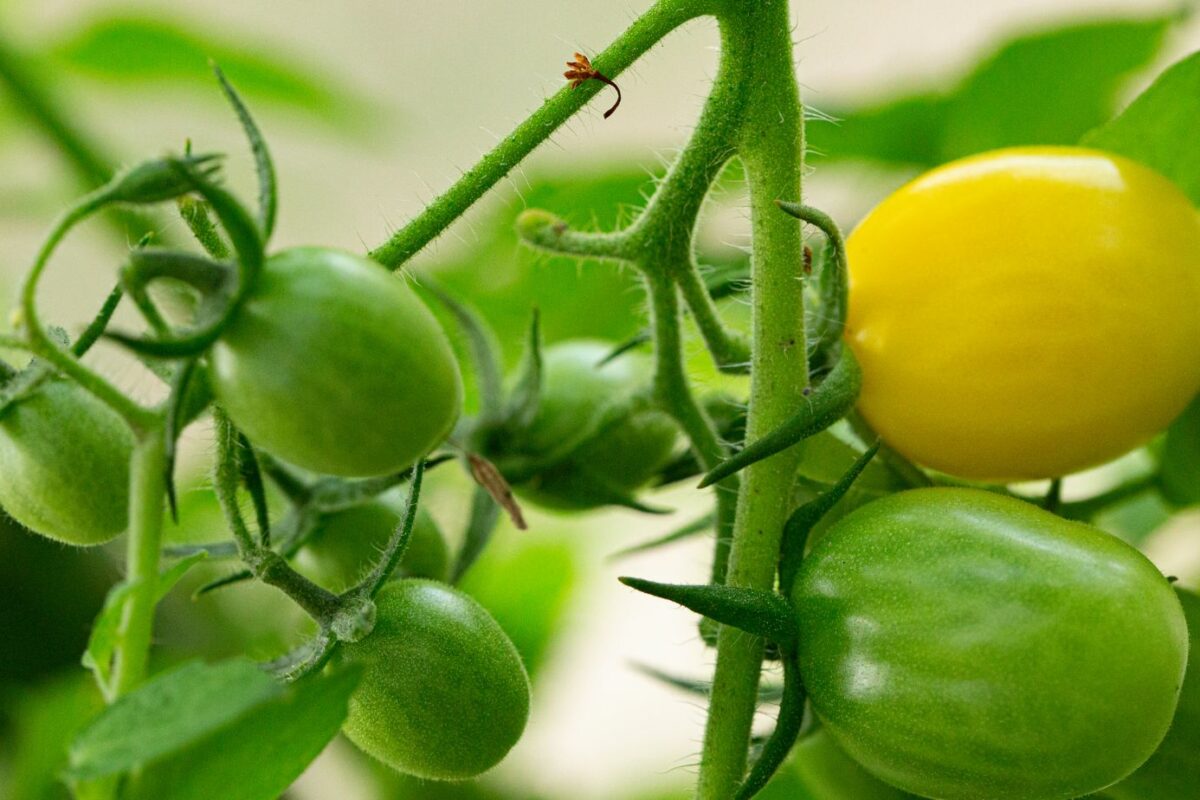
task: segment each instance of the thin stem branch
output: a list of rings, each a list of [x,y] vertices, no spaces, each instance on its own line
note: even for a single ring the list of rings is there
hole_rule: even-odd
[[[451,187],[385,243],[369,253],[373,259],[395,270],[437,236],[531,152],[551,135],[604,87],[600,82],[588,82],[574,91],[566,85],[552,96]],[[615,78],[681,24],[711,11],[711,0],[660,0],[594,59],[596,68]]]
[[[675,272],[683,297],[693,317],[717,368],[725,372],[744,372],[749,368],[750,356],[749,343],[738,333],[727,328],[718,315],[716,305],[703,282],[697,268],[692,264]]]

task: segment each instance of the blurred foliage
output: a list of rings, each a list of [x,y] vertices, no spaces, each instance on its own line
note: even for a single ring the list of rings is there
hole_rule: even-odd
[[[820,111],[834,121],[816,119],[807,127],[808,146],[816,162],[839,159],[863,159],[924,169],[969,154],[999,147],[1028,144],[1074,144],[1082,134],[1111,117],[1128,78],[1138,70],[1147,67],[1159,53],[1167,32],[1184,17],[1178,14],[1145,19],[1091,22],[1029,33],[1006,42],[980,60],[974,69],[948,88],[929,88],[880,102],[856,104],[822,103]]]
[[[339,84],[298,58],[244,39],[230,38],[191,22],[183,23],[116,9],[96,16],[46,46],[46,55],[77,75],[134,90],[153,84],[195,88],[215,97],[210,61],[220,65],[233,83],[252,100],[297,110],[339,124],[354,123],[370,105],[353,88]]]

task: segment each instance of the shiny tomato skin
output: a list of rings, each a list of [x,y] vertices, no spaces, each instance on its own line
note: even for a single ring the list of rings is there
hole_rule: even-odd
[[[479,775],[499,763],[520,738],[529,715],[530,683],[515,646],[491,616],[472,598],[445,584],[425,580],[407,579],[390,582],[376,598],[377,617],[374,629],[366,638],[346,647],[347,657],[363,665],[363,678],[351,698],[343,731],[357,747],[400,772],[432,780],[461,780]]]
[[[379,475],[404,469],[445,439],[458,416],[462,400],[461,377],[449,343],[432,314],[402,280],[375,263],[350,253],[320,248],[294,248],[270,257],[244,303],[210,353],[211,378],[215,395],[234,423],[256,444],[278,458],[315,472],[350,477]]]
[[[1160,747],[1143,766],[1122,782],[1106,790],[1104,794],[1114,800],[1183,800],[1200,794],[1200,596],[1184,589],[1177,589],[1189,628],[1190,644],[1188,668],[1172,725]]]
[[[114,538],[127,528],[129,470],[134,438],[124,421],[110,408],[78,386],[65,380],[53,379],[44,383],[31,395],[15,403],[0,420],[0,504],[11,517],[34,532],[63,543],[80,546],[98,545]]]
[[[848,239],[850,291],[846,339],[861,364],[864,379],[858,409],[887,442],[916,463],[964,478],[995,482],[1057,477],[1102,463],[1146,442],[1180,414],[1200,388],[1200,221],[1188,198],[1171,181],[1135,161],[1093,150],[1067,147],[1027,147],[983,153],[936,168],[892,194],[863,219]]]
[[[814,710],[847,753],[882,780],[920,796],[951,800],[1064,800],[1097,791],[1129,775],[1155,751],[1171,723],[1187,661],[1188,632],[1180,604],[1167,581],[1145,557],[1115,537],[1012,498],[979,490],[935,488],[902,492],[867,504],[836,523],[805,560],[793,595],[800,621],[800,667]]]

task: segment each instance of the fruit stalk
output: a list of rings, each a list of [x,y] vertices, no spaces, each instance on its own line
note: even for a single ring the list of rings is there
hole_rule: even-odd
[[[746,168],[750,189],[753,246],[752,263],[753,350],[747,440],[752,441],[782,424],[804,400],[803,393],[808,384],[801,273],[803,242],[799,226],[776,207],[776,199],[799,200],[803,165],[803,125],[798,86],[794,77],[789,11],[786,0],[767,0],[753,5],[730,1],[720,15],[724,56],[749,65],[745,86],[744,118],[737,148]],[[723,800],[733,796],[745,773],[763,654],[763,640],[726,627],[721,631],[697,794],[698,800]],[[800,451],[794,447],[749,467],[743,474],[726,583],[731,586],[773,589],[781,534],[792,499],[791,494]]]
[[[146,675],[155,606],[157,602],[158,563],[160,554],[163,508],[165,493],[165,435],[161,424],[141,434],[135,446],[130,468],[129,527],[127,534],[127,582],[133,586],[125,605],[119,626],[114,650],[115,660],[113,692],[117,698],[137,687]]]

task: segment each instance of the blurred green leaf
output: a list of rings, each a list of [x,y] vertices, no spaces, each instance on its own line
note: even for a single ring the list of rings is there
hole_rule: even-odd
[[[176,750],[227,725],[256,706],[281,694],[284,688],[249,660],[232,660],[211,666],[199,661],[190,662],[155,677],[136,691],[119,699],[77,737],[70,749],[71,776],[78,779],[88,779],[122,772]]]
[[[513,545],[500,540],[493,543],[463,580],[462,588],[480,602],[496,619],[512,640],[531,675],[535,675],[545,660],[549,647],[557,633],[574,590],[579,569],[574,549],[569,543],[560,539],[546,539]]]
[[[1160,471],[1162,491],[1169,501],[1179,506],[1195,505],[1200,504],[1200,396],[1197,396],[1185,411],[1169,428],[1164,439],[1160,456]]]
[[[287,688],[284,692],[259,705],[233,723],[197,741],[185,749],[146,766],[123,796],[125,800],[212,800],[275,800],[294,782],[337,733],[346,716],[348,700],[362,674],[358,668],[344,668],[334,673],[314,675]]]
[[[14,740],[4,745],[9,757],[7,781],[0,779],[0,796],[17,800],[68,800],[69,792],[59,777],[67,764],[66,747],[81,727],[103,708],[103,702],[94,684],[85,674],[75,669],[69,674],[24,691],[15,706],[13,717]]]
[[[274,53],[260,42],[237,41],[181,23],[143,16],[135,12],[116,11],[94,19],[46,48],[54,59],[83,75],[122,84],[166,83],[197,86],[215,93],[216,83],[209,66],[210,59],[220,65],[237,89],[258,101],[270,102],[339,122],[352,122],[366,102],[352,91],[313,71],[313,67],[297,58]]]
[[[1163,73],[1116,118],[1084,136],[1082,144],[1121,154],[1146,164],[1175,181],[1195,203],[1200,206],[1200,148],[1196,147],[1195,139],[1200,123],[1200,51],[1178,62]]]
[[[881,103],[847,107],[832,103],[821,110],[839,122],[815,120],[808,126],[808,145],[815,154],[830,159],[865,159],[927,168],[962,156],[999,147],[1027,144],[1070,144],[1111,115],[1124,82],[1134,72],[1150,64],[1160,50],[1167,31],[1182,18],[1176,14],[1140,20],[1115,20],[1071,25],[1017,36],[982,59],[976,68],[948,90],[926,89]]]

